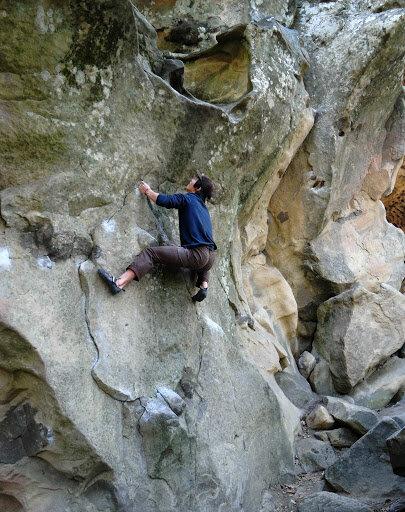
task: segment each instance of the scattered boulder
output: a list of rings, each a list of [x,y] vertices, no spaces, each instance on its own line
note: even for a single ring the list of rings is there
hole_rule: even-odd
[[[334,489],[348,493],[354,496],[371,498],[381,505],[386,498],[403,496],[405,489],[405,479],[394,474],[390,463],[386,443],[388,438],[398,431],[398,425],[391,418],[385,418],[347,450],[331,465],[326,469],[325,476],[326,480]]]
[[[403,477],[405,477],[405,427],[399,431],[394,434],[387,439],[387,445],[391,463],[394,473]]]
[[[343,428],[339,428],[331,430],[326,430],[319,432],[315,432],[315,437],[325,442],[329,442],[333,447],[338,448],[347,448],[351,446],[358,440],[358,436],[351,431],[350,429],[342,427]]]
[[[317,393],[321,395],[335,395],[336,391],[333,384],[332,377],[328,364],[323,358],[319,358],[319,359],[309,377],[309,381],[313,390]]]
[[[327,429],[331,427],[336,422],[332,416],[328,411],[323,405],[317,405],[306,417],[306,423],[310,428],[317,429]]]
[[[298,506],[298,511],[301,512],[372,512],[372,509],[366,505],[354,499],[329,492],[323,491],[304,498]]]
[[[382,284],[376,292],[372,292],[363,287],[358,285],[324,302],[318,309],[318,323],[314,343],[316,349],[328,363],[336,390],[341,393],[347,393],[376,367],[402,347],[405,334],[405,297],[391,286]]]
[[[369,409],[352,404],[341,398],[333,397],[326,397],[325,399],[326,407],[330,414],[337,420],[345,424],[360,434],[364,434],[365,433],[376,425],[378,421],[378,417],[377,413]]]
[[[298,371],[293,371],[289,366],[285,371],[276,373],[275,378],[277,383],[287,397],[296,407],[305,408],[312,402],[317,399],[317,395],[312,391],[310,386],[308,383]]]
[[[307,379],[316,365],[316,360],[314,356],[310,352],[306,351],[304,351],[299,358],[298,363],[298,367],[300,371],[301,374]]]
[[[392,356],[389,360],[369,377],[358,385],[350,394],[356,404],[373,409],[379,409],[384,407],[391,402],[394,397],[399,401],[405,393],[405,360],[396,356]]]
[[[309,473],[322,470],[328,467],[336,461],[336,455],[334,450],[329,443],[323,442],[323,441],[311,438],[299,438],[296,444],[296,455],[303,472]]]

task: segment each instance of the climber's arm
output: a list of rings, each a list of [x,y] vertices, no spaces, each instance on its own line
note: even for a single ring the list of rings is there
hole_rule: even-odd
[[[185,194],[179,193],[170,195],[157,193],[152,190],[149,185],[142,181],[139,186],[139,190],[146,195],[155,203],[160,206],[170,209],[170,208],[174,208],[178,209],[182,207],[187,203],[187,199]]]
[[[156,205],[164,207],[169,209],[174,208],[178,209],[182,207],[187,203],[187,199],[185,194],[181,193],[177,193],[172,195],[164,194],[158,194],[156,201]]]

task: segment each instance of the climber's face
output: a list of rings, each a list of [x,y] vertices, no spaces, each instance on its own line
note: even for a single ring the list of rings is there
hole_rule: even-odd
[[[186,191],[195,193],[198,189],[194,188],[196,187],[194,186],[198,179],[197,177],[193,177],[187,185],[186,187]]]

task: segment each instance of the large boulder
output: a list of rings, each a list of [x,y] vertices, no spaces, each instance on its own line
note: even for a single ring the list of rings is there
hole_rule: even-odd
[[[361,438],[350,448],[342,454],[338,458],[325,472],[325,477],[328,483],[335,489],[349,494],[355,497],[372,499],[378,504],[384,503],[385,499],[403,495],[405,491],[405,480],[401,477],[394,474],[389,460],[386,442],[389,437],[398,431],[398,424],[388,417],[379,422],[376,426]]]
[[[382,285],[374,293],[360,286],[356,287],[326,301],[318,309],[318,324],[314,344],[316,349],[328,363],[335,388],[342,393],[347,393],[374,369],[402,346],[405,335],[405,297],[400,293],[388,285]]]
[[[393,400],[399,400],[405,396],[405,360],[394,355],[388,360],[370,376],[362,382],[357,385],[349,395],[355,402],[358,405],[374,409],[380,409],[386,406]]]

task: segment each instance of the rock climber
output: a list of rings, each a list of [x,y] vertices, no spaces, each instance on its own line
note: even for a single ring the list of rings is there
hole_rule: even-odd
[[[186,193],[178,193],[170,195],[158,193],[152,190],[148,184],[142,181],[138,187],[141,192],[157,205],[167,208],[176,208],[178,212],[181,247],[173,245],[148,247],[139,253],[121,276],[116,278],[104,269],[98,269],[98,273],[108,287],[110,291],[114,295],[124,290],[124,287],[134,280],[138,281],[158,264],[166,265],[177,268],[183,267],[196,271],[197,276],[196,287],[200,288],[191,300],[200,302],[207,297],[208,289],[209,271],[214,263],[217,247],[213,239],[211,219],[206,204],[206,199],[211,199],[214,189],[213,183],[207,176],[198,174],[189,181],[186,187]]]

